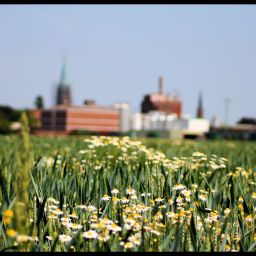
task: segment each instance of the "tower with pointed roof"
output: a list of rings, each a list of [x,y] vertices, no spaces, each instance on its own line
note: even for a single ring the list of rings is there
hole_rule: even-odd
[[[197,118],[203,118],[203,113],[204,115],[203,111],[202,100],[202,94],[200,91],[199,96],[198,104],[197,111],[197,116],[196,114]]]
[[[57,90],[56,103],[56,105],[62,105],[67,106],[71,105],[71,92],[67,77],[66,64],[65,58],[62,65],[62,66],[60,82],[59,82]]]

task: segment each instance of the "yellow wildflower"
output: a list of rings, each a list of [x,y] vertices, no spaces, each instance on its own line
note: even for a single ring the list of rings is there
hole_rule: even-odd
[[[6,233],[8,237],[14,238],[15,236],[16,238],[17,232],[13,229],[7,229]]]
[[[239,197],[238,201],[241,202],[243,202],[244,201],[242,196],[239,196]]]
[[[117,197],[113,197],[112,200],[112,201],[115,205],[119,200]]]
[[[230,251],[230,249],[231,249],[229,245],[226,245],[225,247],[225,251]]]
[[[154,205],[155,203],[153,199],[150,199],[149,202],[150,205]]]
[[[13,216],[13,211],[8,209],[4,211],[3,216],[3,223],[6,225],[10,224],[11,220],[11,219]]]
[[[224,213],[227,217],[230,213],[232,211],[228,208],[227,207],[224,211]]]
[[[238,209],[242,211],[243,210],[243,206],[244,205],[240,204],[238,205]]]
[[[12,218],[13,216],[14,215],[12,210],[8,209],[4,211],[3,215],[4,217],[8,217]]]

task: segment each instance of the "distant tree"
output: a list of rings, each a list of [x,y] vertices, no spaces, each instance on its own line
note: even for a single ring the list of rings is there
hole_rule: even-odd
[[[40,95],[38,95],[35,100],[35,107],[38,109],[43,109],[44,107],[44,101],[42,96]]]
[[[9,133],[10,131],[10,122],[0,110],[0,133],[5,134]]]
[[[11,133],[11,127],[10,127],[12,122],[18,122],[20,118],[20,111],[16,109],[14,109],[8,106],[2,106],[1,104],[0,109],[0,133],[5,133],[3,134]]]
[[[5,106],[1,105],[0,108],[0,112],[2,116],[6,119],[11,122],[19,121],[20,115],[20,110],[14,109],[8,106]]]
[[[249,124],[256,125],[256,119],[254,118],[246,117],[241,118],[237,123],[240,124]]]

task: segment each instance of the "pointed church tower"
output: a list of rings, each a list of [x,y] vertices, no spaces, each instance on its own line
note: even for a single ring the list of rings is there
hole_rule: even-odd
[[[202,98],[202,94],[200,91],[198,104],[197,113],[197,118],[203,118],[204,113],[203,113]]]
[[[66,67],[66,63],[65,58],[62,65],[62,66],[60,82],[59,83],[57,90],[56,105],[63,105],[67,106],[71,105],[71,93],[70,88],[67,77]]]

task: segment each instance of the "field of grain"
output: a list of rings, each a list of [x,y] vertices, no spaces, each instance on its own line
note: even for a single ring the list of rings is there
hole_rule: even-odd
[[[25,132],[20,136],[0,136],[0,251],[147,251],[256,251],[256,206],[256,172],[256,142],[219,141],[178,141],[158,139],[148,139],[138,140],[125,137],[72,137],[62,138],[32,137]]]

